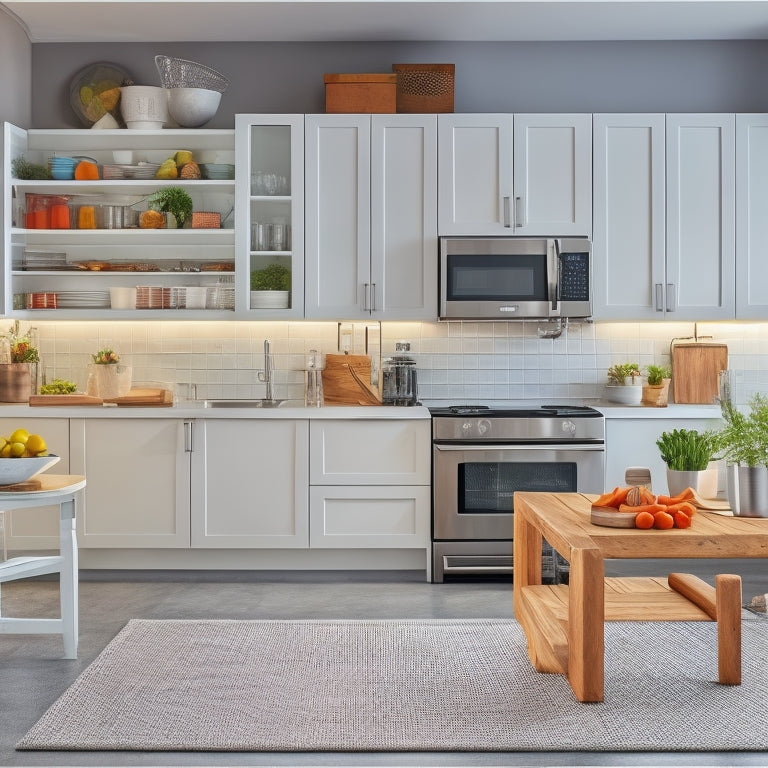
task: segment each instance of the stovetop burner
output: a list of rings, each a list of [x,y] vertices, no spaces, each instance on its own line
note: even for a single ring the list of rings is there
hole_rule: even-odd
[[[590,406],[578,405],[544,405],[532,407],[493,407],[485,405],[463,405],[459,404],[440,408],[430,408],[430,413],[434,416],[473,416],[520,418],[530,418],[560,416],[602,417],[600,413]]]

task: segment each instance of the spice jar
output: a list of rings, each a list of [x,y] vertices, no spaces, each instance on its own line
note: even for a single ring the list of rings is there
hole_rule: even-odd
[[[78,229],[96,229],[95,214],[95,210],[94,206],[82,205],[78,212]]]

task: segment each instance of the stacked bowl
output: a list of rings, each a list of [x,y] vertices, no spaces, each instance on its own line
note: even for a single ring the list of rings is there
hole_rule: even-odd
[[[221,100],[221,96],[229,86],[229,80],[216,71],[199,63],[183,59],[157,55],[155,61],[162,85],[168,92],[168,109],[170,117],[182,128],[194,128],[202,126],[213,118],[217,111]]]
[[[57,180],[70,180],[74,178],[75,169],[79,161],[78,159],[67,157],[59,157],[53,156],[48,162],[49,169],[53,178]]]

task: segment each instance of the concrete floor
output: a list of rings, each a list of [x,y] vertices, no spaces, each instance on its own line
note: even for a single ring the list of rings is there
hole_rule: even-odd
[[[61,639],[57,636],[0,636],[0,765],[9,766],[425,766],[768,766],[768,753],[252,753],[16,752],[13,746],[131,618],[243,618],[457,618],[512,617],[511,584],[507,581],[466,580],[427,585],[419,572],[284,572],[90,572],[80,574],[80,657],[74,661],[61,660]],[[58,616],[58,584],[48,578],[2,585],[3,615]],[[768,593],[768,568],[755,561],[698,562],[691,568],[676,561],[673,570],[692,570],[708,580],[717,572],[739,572],[743,578],[745,603],[754,595]],[[606,565],[610,574],[668,573],[669,563],[657,567],[647,561],[640,568],[625,562]]]

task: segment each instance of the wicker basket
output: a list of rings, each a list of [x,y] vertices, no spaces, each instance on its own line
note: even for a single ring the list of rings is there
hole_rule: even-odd
[[[396,109],[398,113],[452,113],[454,109],[454,88],[455,64],[393,64],[392,67],[397,76]]]

